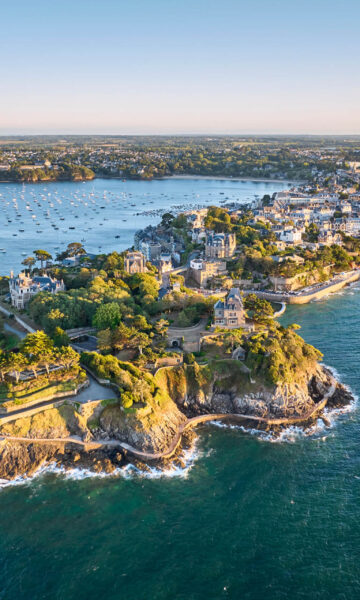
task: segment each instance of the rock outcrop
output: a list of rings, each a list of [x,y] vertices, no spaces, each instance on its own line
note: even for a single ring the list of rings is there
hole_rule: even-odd
[[[238,361],[226,360],[202,367],[196,364],[161,370],[155,377],[156,384],[161,392],[143,407],[124,409],[119,402],[97,407],[95,412],[80,416],[74,406],[65,406],[40,413],[34,416],[17,420],[2,427],[0,433],[29,438],[29,442],[2,440],[0,447],[0,478],[12,479],[20,475],[31,475],[44,463],[53,463],[71,468],[75,465],[93,470],[111,472],[118,466],[126,462],[126,451],[104,447],[89,451],[68,442],[50,443],[35,443],[32,438],[63,438],[75,435],[85,440],[97,440],[117,439],[143,452],[154,453],[162,452],[169,448],[188,418],[200,415],[222,414],[243,415],[273,419],[303,419],[304,424],[309,422],[308,414],[314,412],[313,418],[318,418],[327,397],[327,407],[338,408],[351,403],[352,395],[332,374],[326,367],[316,364],[294,382],[270,386],[261,381],[254,381]],[[181,461],[178,454],[173,460]],[[254,422],[249,420],[249,425],[253,426]],[[319,411],[314,410],[319,405]]]

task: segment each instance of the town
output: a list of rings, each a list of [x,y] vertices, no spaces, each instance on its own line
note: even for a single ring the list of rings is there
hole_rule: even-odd
[[[305,181],[327,186],[331,185],[333,176],[359,183],[359,176],[356,165],[360,159],[359,139],[355,136],[334,136],[330,137],[312,136],[194,136],[42,136],[0,138],[0,181],[25,181],[30,182],[64,180],[81,180],[99,177],[149,180],[162,177],[191,175],[242,178],[288,179],[295,181]]]

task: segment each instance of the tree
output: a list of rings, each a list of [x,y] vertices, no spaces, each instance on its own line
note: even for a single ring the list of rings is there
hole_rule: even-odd
[[[40,249],[34,251],[34,254],[37,260],[40,261],[41,267],[42,270],[43,268],[43,264],[44,262],[52,259],[52,255],[50,253],[45,250]]]
[[[155,325],[155,329],[156,333],[162,337],[163,337],[166,335],[169,325],[169,321],[165,319],[159,319],[156,323]]]
[[[122,323],[112,331],[112,335],[111,344],[114,349],[120,350],[129,343],[131,339],[137,335],[137,329],[128,327]]]
[[[70,338],[69,337],[66,333],[61,327],[57,326],[54,331],[53,337],[54,343],[57,347],[59,347],[68,346],[70,342]]]
[[[190,352],[191,353],[185,353],[184,356],[184,360],[185,364],[191,365],[192,364],[195,362],[195,358],[194,354]]]
[[[104,351],[112,350],[113,346],[112,337],[112,333],[111,331],[108,327],[107,329],[99,331],[97,337],[97,345],[99,349],[99,350]]]
[[[6,354],[2,351],[0,349],[0,375],[1,381],[3,381],[4,383],[5,375],[8,371],[8,358]]]
[[[319,228],[315,223],[311,223],[310,225],[306,227],[306,236],[305,236],[309,242],[314,243],[318,242],[319,232]]]
[[[126,409],[131,408],[132,404],[133,406],[134,399],[132,393],[128,391],[121,393],[121,398],[122,406]]]
[[[9,353],[7,360],[8,364],[8,372],[13,370],[16,380],[18,384],[21,372],[27,364],[27,360],[25,356],[19,352],[20,353]]]
[[[28,257],[26,257],[21,263],[31,271],[36,262],[36,260],[34,257],[30,256]]]
[[[42,331],[37,331],[37,332],[28,334],[23,340],[20,346],[21,351],[30,358],[32,365],[36,359],[38,365],[42,364],[49,375],[49,367],[54,358],[54,342]]]
[[[174,216],[173,214],[169,212],[170,213],[164,213],[161,220],[161,225],[166,228],[169,228],[173,222],[174,220]]]
[[[99,330],[107,329],[108,328],[113,329],[120,324],[122,317],[121,310],[118,303],[114,302],[109,302],[111,303],[101,304],[97,309],[93,319],[93,325]]]
[[[149,346],[150,344],[151,346],[151,341],[147,334],[146,334],[142,332],[138,332],[136,336],[133,338],[134,342],[137,346],[139,351],[139,354],[142,354],[144,348]]]
[[[235,345],[239,345],[242,343],[243,337],[243,331],[240,329],[235,329],[228,332],[224,335],[224,340],[227,347],[231,352],[232,353],[234,349]]]
[[[69,243],[66,250],[67,256],[75,256],[82,255],[86,253],[86,251],[81,243],[75,242],[71,243]]]
[[[57,351],[56,356],[57,361],[67,369],[69,369],[75,365],[79,364],[80,357],[78,353],[70,346],[66,346],[61,348]]]
[[[267,300],[259,298],[254,294],[249,294],[244,301],[244,305],[247,310],[251,311],[251,317],[254,321],[261,322],[265,322],[274,315],[274,310],[271,304]]]

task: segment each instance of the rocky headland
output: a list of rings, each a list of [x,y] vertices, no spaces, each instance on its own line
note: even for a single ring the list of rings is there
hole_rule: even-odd
[[[101,472],[110,473],[131,463],[144,471],[149,463],[163,469],[171,462],[184,467],[184,453],[192,443],[195,436],[193,427],[201,422],[219,419],[276,433],[294,423],[307,428],[321,416],[327,422],[324,410],[343,408],[354,399],[349,390],[334,377],[330,370],[319,363],[314,363],[293,382],[270,385],[261,378],[253,380],[242,363],[234,360],[222,360],[203,366],[196,364],[160,369],[150,382],[155,391],[140,408],[124,409],[120,401],[93,403],[90,410],[81,412],[76,404],[68,404],[39,413],[31,417],[21,418],[1,426],[0,461],[0,479],[11,480],[21,476],[32,476],[42,465],[53,464],[69,469],[85,468],[97,473]]]

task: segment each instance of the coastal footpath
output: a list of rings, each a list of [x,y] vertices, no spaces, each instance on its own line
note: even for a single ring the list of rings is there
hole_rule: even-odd
[[[319,365],[312,366],[292,384],[265,385],[260,379],[251,383],[238,362],[229,360],[213,364],[211,378],[206,379],[207,368],[184,366],[159,370],[154,379],[155,385],[162,390],[162,399],[135,411],[124,411],[116,400],[90,402],[78,405],[72,400],[66,404],[49,406],[34,414],[25,410],[12,416],[11,422],[0,425],[0,478],[9,479],[35,472],[36,468],[51,463],[72,468],[79,465],[97,471],[111,472],[116,468],[126,466],[129,462],[146,471],[146,462],[157,462],[160,468],[170,460],[176,464],[183,464],[183,453],[194,438],[193,428],[201,424],[219,420],[240,425],[245,428],[272,431],[274,435],[289,425],[309,426],[320,417],[327,421],[323,413],[324,409],[340,408],[351,402],[352,397],[348,390],[334,378],[328,369]]]

